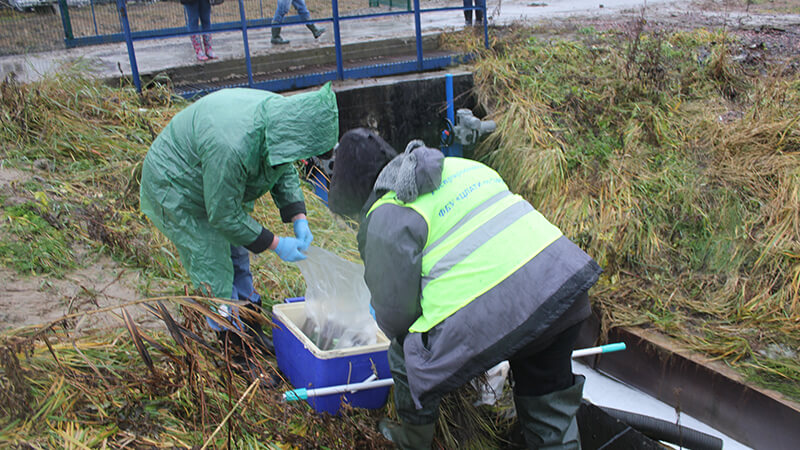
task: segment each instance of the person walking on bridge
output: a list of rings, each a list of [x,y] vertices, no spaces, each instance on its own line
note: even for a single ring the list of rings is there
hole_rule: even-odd
[[[279,25],[283,22],[284,17],[289,11],[290,5],[294,7],[298,14],[301,21],[312,21],[310,13],[306,5],[305,0],[277,0],[276,11],[272,23]],[[280,35],[281,31],[281,27],[272,27],[272,34],[271,43],[277,45],[290,44],[289,40],[283,39]],[[318,27],[314,24],[307,24],[306,27],[311,31],[314,38],[317,39],[326,31],[326,27]]]
[[[400,424],[384,419],[379,426],[382,433],[402,449],[431,448],[441,398],[505,359],[509,361],[513,377],[514,401],[528,447],[580,449],[576,415],[581,402],[584,377],[571,372],[571,354],[582,323],[591,313],[587,292],[601,273],[599,265],[521,197],[512,193],[497,172],[481,163],[467,159],[444,156],[439,150],[426,147],[421,141],[412,141],[400,155],[378,136],[364,128],[345,132],[337,147],[328,203],[332,211],[358,220],[358,244],[377,324],[391,340],[388,356],[394,382],[394,400]]]

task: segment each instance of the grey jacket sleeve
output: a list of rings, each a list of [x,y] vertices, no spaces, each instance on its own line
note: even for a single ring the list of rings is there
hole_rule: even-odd
[[[413,322],[421,315],[420,290],[422,253],[427,237],[427,225],[423,218],[412,209],[390,204],[386,204],[379,207],[370,214],[362,254],[365,266],[365,280],[371,294],[371,304],[374,309],[377,322],[382,331],[391,339],[404,336]]]

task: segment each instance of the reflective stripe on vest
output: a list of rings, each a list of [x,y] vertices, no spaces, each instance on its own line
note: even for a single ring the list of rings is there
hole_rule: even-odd
[[[559,229],[551,224],[526,201],[519,196],[511,193],[499,175],[487,166],[471,160],[449,157],[444,160],[441,185],[435,191],[422,195],[412,202],[405,203],[397,199],[395,192],[388,192],[373,205],[368,214],[385,203],[412,208],[422,216],[428,225],[428,235],[422,255],[421,307],[423,313],[408,330],[414,332],[425,332],[476,298],[501,282],[562,235]]]

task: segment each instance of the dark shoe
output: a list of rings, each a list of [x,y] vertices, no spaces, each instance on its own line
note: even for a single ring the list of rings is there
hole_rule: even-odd
[[[276,387],[283,381],[275,374],[266,374],[255,364],[247,358],[240,356],[234,356],[231,361],[231,366],[236,373],[244,378],[251,383],[257,379],[260,380],[259,386],[263,389],[271,389]]]
[[[263,352],[266,352],[270,356],[274,355],[275,351],[272,339],[265,334],[260,324],[254,321],[242,321],[245,326],[247,335],[252,338],[257,348]]]
[[[274,27],[276,28],[272,28],[272,34],[271,43],[275,45],[279,45],[288,44],[291,42],[288,40],[283,39],[280,35],[281,29],[280,27]]]
[[[316,39],[320,37],[326,30],[326,28],[324,27],[318,27],[314,24],[308,24],[307,27],[312,33],[314,38]]]
[[[264,333],[260,323],[256,320],[247,320],[243,318],[242,322],[244,326],[246,334],[252,338],[255,344],[262,352],[266,352],[270,356],[274,355],[274,346],[271,338]],[[259,315],[261,311],[261,303],[252,303],[252,302],[244,307]]]
[[[435,427],[434,423],[421,425],[401,424],[385,418],[379,422],[379,430],[385,438],[396,444],[399,448],[404,450],[409,449],[419,450],[420,449],[430,449],[433,441]]]
[[[244,353],[244,347],[242,343],[241,337],[237,334],[231,331],[226,329],[227,330],[217,331],[217,338],[221,348],[224,352],[227,349],[229,352],[236,355]]]
[[[231,355],[230,364],[233,371],[247,380],[252,383],[257,378],[261,380],[260,387],[267,389],[273,388],[281,383],[281,379],[276,374],[266,375],[250,358],[252,352],[247,350],[247,346],[243,345],[242,340],[237,334],[229,330],[225,330],[217,332],[218,339],[221,347],[225,353]]]

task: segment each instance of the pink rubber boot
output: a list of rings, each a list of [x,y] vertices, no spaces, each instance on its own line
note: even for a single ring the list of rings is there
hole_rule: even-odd
[[[212,43],[211,35],[209,34],[204,34],[203,37],[203,42],[205,49],[205,53],[208,59],[215,59],[218,57],[217,56],[213,50],[211,41]]]
[[[197,35],[191,35],[191,41],[196,54],[197,61],[207,61],[208,59],[204,51],[203,46],[200,39]]]

